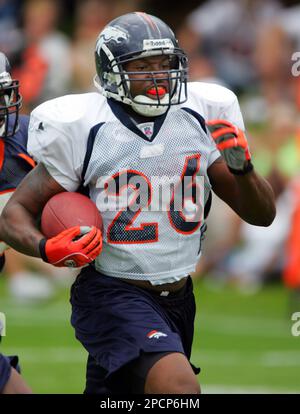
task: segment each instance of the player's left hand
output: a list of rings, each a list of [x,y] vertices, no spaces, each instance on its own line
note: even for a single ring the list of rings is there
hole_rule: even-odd
[[[242,175],[246,174],[252,170],[253,166],[251,163],[251,157],[247,139],[244,132],[228,121],[216,119],[217,120],[211,120],[206,123],[209,130],[215,142],[218,149],[222,155],[231,173],[238,175]]]

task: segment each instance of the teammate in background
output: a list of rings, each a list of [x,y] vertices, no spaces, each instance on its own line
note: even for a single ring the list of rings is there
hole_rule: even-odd
[[[5,55],[0,52],[0,213],[17,186],[28,172],[35,166],[35,162],[29,155],[27,151],[27,147],[29,116],[25,115],[19,115],[19,111],[22,99],[19,91],[19,80],[11,80],[10,67],[9,63]],[[48,299],[53,293],[54,289],[47,276],[50,272],[51,267],[46,265],[35,259],[30,258],[10,250],[7,254],[7,258],[5,272],[9,274],[9,290],[11,295],[16,299],[24,302],[27,301]],[[4,251],[9,247],[0,240],[0,262],[4,265],[5,258]],[[33,272],[28,271],[29,266],[37,270],[43,277],[39,277],[34,276]]]
[[[44,103],[32,112],[29,133],[29,150],[40,163],[23,181],[5,207],[0,222],[0,237],[19,251],[42,259],[56,266],[64,266],[71,261],[78,266],[86,265],[71,288],[72,320],[77,338],[89,352],[85,393],[200,393],[200,388],[194,370],[189,362],[192,347],[195,304],[191,278],[187,275],[194,270],[201,254],[201,241],[205,225],[196,195],[200,191],[204,198],[206,216],[209,209],[211,189],[248,223],[268,227],[275,217],[274,195],[269,184],[254,171],[238,103],[234,94],[223,86],[201,83],[187,83],[187,60],[170,28],[158,18],[139,12],[122,15],[108,24],[97,38],[95,54],[97,75],[94,82],[99,92],[61,97]],[[58,192],[79,190],[83,185],[101,212],[104,223],[103,235],[94,227],[80,238],[81,227],[74,227],[47,241],[37,227],[35,220],[48,200]],[[130,203],[123,205],[125,188],[129,193],[129,200],[143,200],[141,207],[150,207],[158,190],[154,178],[173,177],[173,183],[182,193],[184,178],[190,176],[190,184],[180,210],[176,209],[172,195],[160,209],[132,209]],[[111,200],[121,201],[122,209],[110,211],[104,201],[107,194]],[[204,119],[208,119],[214,142],[208,133]],[[115,191],[110,193],[111,183],[115,183]],[[100,246],[103,236],[103,252]]]
[[[19,92],[19,81],[11,78],[11,68],[8,60],[4,53],[0,52],[0,214],[5,205],[18,185],[24,177],[35,165],[34,160],[27,154],[27,148],[29,116],[25,115],[19,115],[19,111],[22,103],[22,98]],[[0,270],[2,271],[5,261],[4,251],[9,247],[6,243],[0,241]]]
[[[27,140],[27,132],[29,117],[25,116],[19,115],[19,111],[22,99],[19,93],[19,82],[11,78],[9,62],[4,54],[0,52],[0,212],[17,186],[23,178],[33,167],[35,163],[29,156],[26,150]],[[17,371],[18,367],[18,357],[6,357],[0,353],[0,393],[31,393],[31,391]],[[4,251],[9,247],[4,243],[0,241],[0,274],[4,266],[5,260]],[[2,326],[0,326],[0,342],[1,338]]]
[[[20,369],[18,363],[18,356],[5,356],[0,353],[0,394],[31,394],[32,392],[21,376],[20,373]],[[0,341],[1,343],[1,338],[3,327],[0,319]]]

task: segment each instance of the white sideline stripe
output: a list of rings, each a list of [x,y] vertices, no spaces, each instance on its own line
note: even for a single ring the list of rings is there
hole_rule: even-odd
[[[250,336],[257,335],[261,337],[272,338],[282,338],[291,337],[291,322],[288,320],[277,320],[270,322],[246,318],[239,318],[208,315],[205,317],[197,319],[195,325],[202,335],[206,332],[216,332],[219,334],[243,336]],[[36,308],[24,309],[8,309],[1,304],[1,309],[7,316],[8,325],[13,325],[17,326],[24,325],[30,326],[39,325],[43,322],[47,324],[61,322],[69,322],[71,314],[71,308],[67,307],[59,309],[52,308],[50,309],[40,309]]]
[[[257,335],[261,337],[272,338],[276,338],[291,337],[291,323],[289,319],[261,318],[237,317],[229,315],[213,314],[202,315],[201,314],[196,319],[195,325],[201,332],[216,332],[220,334],[244,336],[250,336]]]
[[[70,305],[67,298],[64,304],[52,302],[51,304],[43,302],[35,302],[29,303],[27,302],[21,303],[17,301],[10,300],[6,300],[1,298],[0,306],[5,311],[23,315],[23,312],[28,313],[34,313],[38,310],[42,312],[50,312],[59,313],[64,312],[69,309],[71,309],[71,303]]]
[[[11,325],[15,325],[17,326],[25,324],[32,325],[36,323],[44,322],[48,324],[49,322],[53,321],[57,322],[58,321],[69,321],[71,314],[71,308],[61,308],[61,310],[53,308],[45,310],[37,305],[35,308],[26,308],[26,304],[22,310],[17,308],[13,309],[2,306],[2,301],[0,307],[1,307],[1,311],[5,313],[7,319]]]
[[[282,367],[287,366],[296,368],[300,366],[300,358],[299,351],[282,351],[278,350],[268,352],[252,353],[236,351],[194,351],[192,354],[192,361],[198,361],[201,366],[207,364],[228,366],[233,365],[256,365],[268,367]],[[9,352],[19,354],[22,359],[34,363],[48,360],[52,362],[72,362],[85,361],[87,354],[85,350],[71,347],[31,347],[22,346],[24,347],[9,348]]]
[[[237,324],[242,326],[246,324],[247,325],[257,324],[267,329],[272,328],[276,328],[280,325],[284,325],[289,322],[289,318],[285,318],[285,315],[274,317],[255,316],[251,317],[247,316],[236,316],[232,314],[216,313],[208,312],[210,313],[204,313],[198,312],[197,319],[203,322],[217,323],[220,324],[224,323],[229,324]]]
[[[299,390],[294,390],[287,388],[283,389],[283,388],[274,387],[256,386],[251,386],[229,385],[231,386],[220,384],[212,384],[208,385],[202,384],[201,389],[202,393],[207,394],[299,394]]]
[[[194,351],[192,354],[192,361],[198,360],[200,365],[220,365],[224,366],[239,365],[256,365],[266,367],[294,367],[298,369],[300,365],[300,351],[279,351],[259,352],[253,353],[237,351]],[[300,385],[300,376],[299,378],[299,387]]]
[[[10,352],[19,354],[23,363],[37,364],[40,365],[43,363],[60,364],[75,364],[79,363],[85,364],[87,356],[87,353],[82,349],[63,347],[55,347],[44,349],[37,347],[21,347],[14,349],[10,349]],[[206,385],[202,383],[201,388],[203,393],[212,394],[237,394],[241,393],[250,394],[267,394],[272,393],[281,394],[290,393],[294,394],[299,393],[299,389],[290,389],[287,387],[277,386],[255,385],[247,385],[233,384],[229,385],[221,384],[210,384]],[[227,358],[231,352],[212,352],[211,351],[201,353],[201,358],[204,363],[206,358],[209,354],[213,358],[215,363],[220,364],[221,358]],[[262,356],[272,358],[280,356],[285,352],[277,351],[263,354]],[[244,358],[240,355],[234,362],[239,364],[243,359],[243,362],[247,361],[247,354]],[[294,357],[297,351],[291,353],[290,357]],[[193,354],[194,359],[199,354],[198,352]],[[298,358],[299,366],[300,364],[300,359]],[[215,358],[219,355],[219,359]],[[231,365],[233,361],[229,361]],[[262,364],[258,361],[260,365]]]
[[[73,363],[86,362],[87,356],[86,352],[83,348],[81,349],[66,347],[49,347],[45,348],[39,347],[16,347],[18,348],[9,347],[9,354],[18,354],[22,362],[22,363],[27,362],[31,364],[37,363],[38,364],[49,362],[54,363]]]
[[[292,338],[291,331],[291,327],[286,327],[285,329],[281,328],[276,331],[270,331],[272,330],[267,331],[262,328],[252,326],[252,327],[246,325],[242,327],[234,326],[235,325],[229,326],[220,326],[214,325],[216,326],[202,326],[202,336],[206,332],[216,333],[229,336],[237,336],[237,337],[241,336],[245,337],[250,336],[248,337],[258,336],[261,338],[285,338],[289,337]]]
[[[70,317],[53,317],[49,315],[48,317],[39,317],[35,319],[31,320],[30,319],[22,320],[13,319],[8,317],[7,321],[8,328],[13,326],[17,329],[20,327],[40,327],[55,326],[59,325],[60,327],[65,326],[71,326],[70,323]]]
[[[204,313],[198,312],[196,319],[195,326],[198,333],[203,335],[207,332],[222,334],[229,336],[252,336],[256,335],[262,338],[284,338],[291,337],[291,321],[287,318],[257,317],[244,317],[232,315],[227,315],[216,313]],[[8,325],[22,326],[33,326],[40,325],[44,322],[46,324],[55,324],[61,322],[69,323],[71,312],[71,307],[66,300],[66,305],[53,304],[50,308],[37,305],[28,307],[21,305],[9,303],[1,300],[1,311],[6,314]]]

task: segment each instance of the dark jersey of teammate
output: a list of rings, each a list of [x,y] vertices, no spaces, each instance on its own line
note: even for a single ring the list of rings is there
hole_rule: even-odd
[[[36,165],[27,152],[27,145],[29,116],[21,115],[19,118],[19,127],[14,136],[4,139],[0,138],[0,189],[1,211],[7,201],[8,197],[16,188],[28,172]],[[8,357],[0,353],[0,395],[9,378],[11,370],[11,367],[18,369],[18,356]],[[0,271],[1,273],[5,261],[5,257],[3,253],[0,257]],[[0,330],[0,343],[1,341],[1,328]]]
[[[10,196],[25,176],[35,165],[35,163],[29,155],[27,151],[28,127],[29,117],[25,115],[21,115],[19,118],[19,128],[13,136],[5,139],[0,138],[0,213],[1,213]],[[3,253],[7,246],[0,241],[0,272],[4,265],[5,258]],[[14,123],[14,119],[10,119],[10,123]]]
[[[6,139],[0,139],[0,194],[14,190],[19,184],[26,174],[33,168],[35,164],[31,157],[28,155],[27,150],[28,129],[29,117],[25,115],[21,115],[19,119],[19,128],[13,137],[10,137]]]

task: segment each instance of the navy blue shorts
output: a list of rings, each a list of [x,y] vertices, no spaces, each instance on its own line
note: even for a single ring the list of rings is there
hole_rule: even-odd
[[[145,354],[176,352],[183,353],[190,359],[194,329],[195,303],[191,278],[188,278],[186,285],[181,291],[164,297],[154,292],[140,288],[120,280],[100,274],[91,267],[83,269],[73,285],[71,291],[72,316],[71,322],[75,330],[76,337],[88,351],[87,377],[86,392],[97,393],[131,392],[126,369],[141,356]]]
[[[9,358],[5,356],[2,354],[0,354],[0,395],[9,379],[11,372],[11,367]]]

